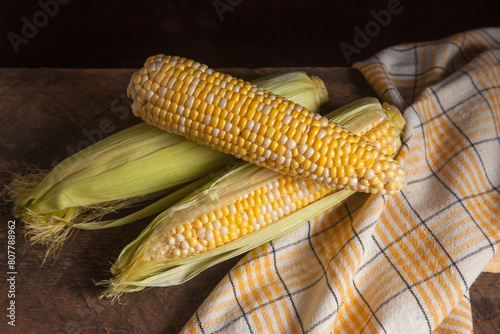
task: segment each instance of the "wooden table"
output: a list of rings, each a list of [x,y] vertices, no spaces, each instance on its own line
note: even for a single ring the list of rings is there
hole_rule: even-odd
[[[231,260],[209,269],[192,280],[180,286],[151,289],[135,295],[124,305],[119,304],[111,305],[108,301],[97,298],[101,290],[92,283],[109,278],[109,268],[123,247],[131,241],[147,225],[147,221],[119,228],[95,232],[80,231],[59,253],[56,260],[49,258],[44,262],[44,249],[38,246],[29,247],[18,219],[16,223],[16,329],[6,325],[5,310],[8,304],[6,279],[2,279],[0,294],[2,320],[0,324],[0,333],[27,333],[178,333],[207,296],[238,259]],[[76,150],[91,142],[138,122],[126,106],[124,93],[133,69],[41,69],[0,69],[0,120],[2,127],[0,138],[0,187],[8,183],[12,172],[18,172],[28,167],[49,168]],[[475,333],[498,333],[500,329],[500,274],[483,273],[471,288]],[[327,111],[363,96],[376,96],[358,72],[344,68],[302,68],[309,73],[318,75],[325,81],[330,93],[330,102],[322,110]],[[3,203],[0,209],[0,245],[2,257],[2,271],[6,274],[7,235],[7,221],[13,220],[10,205]],[[262,68],[258,69],[223,69],[240,78],[250,79],[291,69]]]

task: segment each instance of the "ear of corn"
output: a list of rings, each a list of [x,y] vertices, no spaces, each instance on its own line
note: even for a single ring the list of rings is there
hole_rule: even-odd
[[[60,247],[73,228],[84,229],[99,229],[123,225],[164,210],[169,205],[176,202],[186,195],[183,191],[177,191],[165,198],[127,216],[112,220],[101,221],[101,217],[111,212],[158,197],[180,185],[207,175],[211,171],[219,169],[236,158],[204,147],[173,134],[167,133],[146,123],[141,123],[110,136],[80,151],[61,162],[50,172],[31,173],[15,178],[9,188],[15,207],[15,215],[22,219],[32,243],[40,243],[50,248],[49,253]],[[302,72],[291,72],[258,81],[265,87],[273,87],[277,93],[285,95],[291,93],[296,100],[319,112],[319,103],[325,101],[325,87],[321,79],[310,77]]]
[[[125,292],[138,291],[148,286],[168,286],[182,283],[209,267],[254,248],[288,231],[353,194],[353,191],[343,190],[316,182],[279,174],[268,169],[250,164],[244,164],[205,185],[193,194],[162,213],[145,229],[138,238],[124,249],[113,266],[112,271],[116,276],[106,283],[110,286],[104,295],[114,298]],[[334,119],[367,140],[380,143],[380,148],[395,156],[401,144],[400,138],[404,124],[403,119],[397,110],[386,105],[382,107],[376,99],[366,98],[348,105]]]
[[[405,186],[404,173],[398,162],[379,152],[376,146],[339,125],[292,102],[242,80],[213,70],[204,65],[182,57],[158,55],[149,58],[143,67],[133,75],[127,90],[133,101],[132,108],[134,113],[145,121],[169,132],[178,134],[206,146],[282,173],[318,181],[330,186],[363,192],[392,194]]]
[[[226,164],[231,158],[219,153],[209,155],[207,150],[200,147],[177,136],[166,135],[161,131],[142,123],[111,136],[77,153],[58,164],[29,197],[25,199],[19,204],[20,210],[28,208],[39,213],[53,212],[73,206],[87,206],[108,201],[135,197],[157,192],[192,180],[207,173],[214,168],[221,166],[217,163],[221,158]]]

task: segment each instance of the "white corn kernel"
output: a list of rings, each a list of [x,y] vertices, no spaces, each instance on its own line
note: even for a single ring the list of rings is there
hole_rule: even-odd
[[[154,92],[150,90],[149,89],[146,93],[146,100],[149,102],[154,94]]]
[[[173,77],[171,78],[170,78],[166,86],[168,89],[172,89],[174,85],[177,80],[177,79]]]
[[[207,231],[204,238],[206,241],[210,241],[213,240],[214,236],[213,232],[208,231],[208,233]]]

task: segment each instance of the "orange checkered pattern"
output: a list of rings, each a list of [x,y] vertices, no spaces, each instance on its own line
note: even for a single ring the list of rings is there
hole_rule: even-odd
[[[487,28],[456,35],[439,41],[401,45],[384,50],[365,62],[355,64],[382,99],[403,109],[407,125],[403,148],[399,158],[407,176],[408,185],[401,193],[391,196],[369,196],[359,193],[285,235],[248,253],[224,278],[183,329],[184,333],[472,333],[472,323],[469,288],[498,250],[500,229],[500,28]]]

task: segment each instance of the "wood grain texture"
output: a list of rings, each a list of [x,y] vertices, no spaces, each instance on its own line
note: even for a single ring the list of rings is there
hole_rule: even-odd
[[[98,299],[102,288],[94,286],[94,282],[109,278],[109,268],[123,247],[135,238],[147,224],[147,220],[128,226],[100,231],[79,231],[63,248],[56,260],[49,258],[44,262],[44,248],[30,245],[23,235],[21,223],[16,219],[16,329],[6,326],[4,319],[0,324],[0,333],[178,333],[203,301],[239,258],[230,260],[211,268],[185,284],[172,287],[151,289],[124,298],[125,303],[112,305],[108,301]],[[0,69],[0,121],[2,125],[0,140],[0,184],[2,188],[9,182],[12,173],[17,173],[28,167],[49,168],[73,152],[103,137],[140,121],[130,113],[124,93],[133,70],[129,69]],[[500,288],[500,274],[482,274],[471,289],[476,333],[497,333],[500,328]],[[330,101],[322,110],[326,112],[360,97],[375,95],[359,73],[351,69],[339,68],[301,68],[307,72],[321,76],[330,91]],[[13,219],[10,205],[3,200],[0,209],[0,251],[5,264],[7,222]],[[265,75],[286,71],[292,68],[230,69],[224,71],[248,80]],[[6,282],[2,279],[0,297],[2,309],[8,304]]]
[[[475,334],[500,333],[500,274],[496,273],[491,273],[483,272],[477,279],[470,289],[471,300]]]

